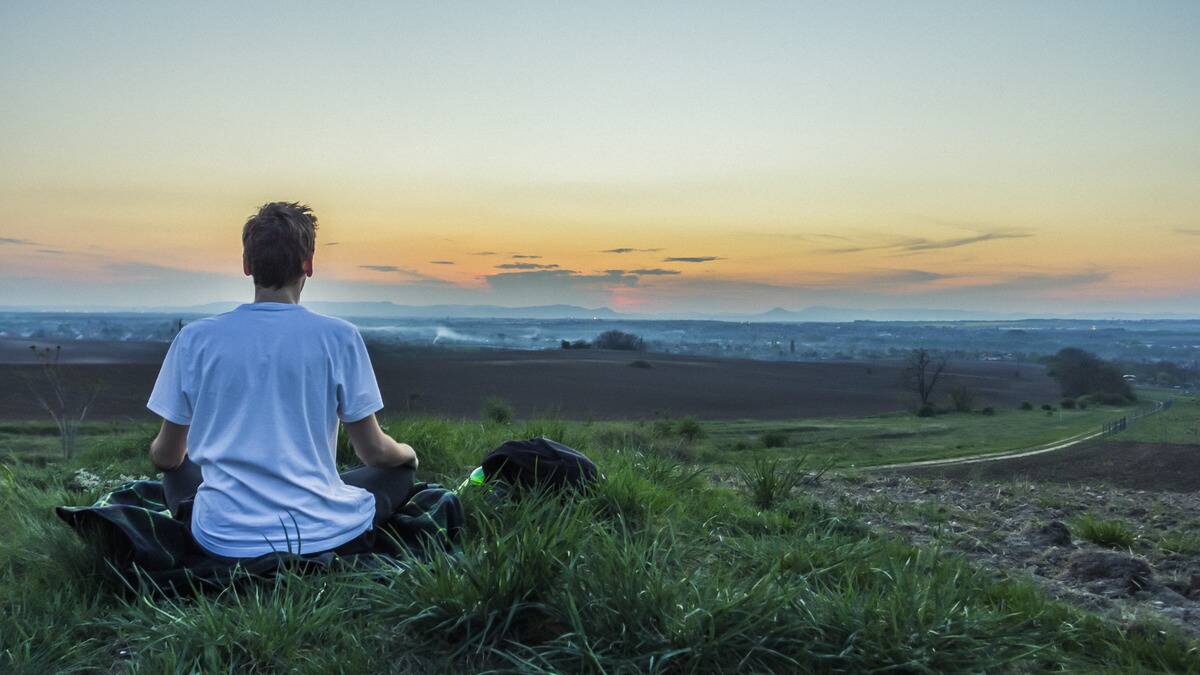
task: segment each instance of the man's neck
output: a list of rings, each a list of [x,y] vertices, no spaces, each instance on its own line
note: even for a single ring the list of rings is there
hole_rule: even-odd
[[[290,304],[298,304],[302,288],[302,284],[290,284],[277,289],[272,289],[255,286],[255,292],[254,303],[268,302]]]

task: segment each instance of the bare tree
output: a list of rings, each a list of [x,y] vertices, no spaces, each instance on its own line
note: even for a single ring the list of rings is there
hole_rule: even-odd
[[[907,367],[905,372],[907,384],[918,394],[922,406],[929,404],[934,390],[947,364],[945,358],[932,356],[926,349],[913,349],[907,360]]]
[[[77,388],[70,385],[65,378],[61,364],[62,346],[57,346],[52,350],[48,347],[38,351],[36,345],[30,345],[30,349],[38,359],[42,378],[40,387],[27,380],[31,392],[41,407],[48,413],[58,429],[60,440],[60,447],[64,460],[73,457],[79,427],[90,411],[102,388],[100,381],[85,382]]]

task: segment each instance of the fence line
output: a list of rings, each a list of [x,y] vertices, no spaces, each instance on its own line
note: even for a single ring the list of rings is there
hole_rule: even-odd
[[[1129,425],[1136,421],[1144,418],[1170,409],[1173,405],[1174,399],[1166,399],[1168,400],[1156,402],[1155,405],[1145,408],[1141,408],[1126,416],[1104,423],[1101,431],[1102,435],[1108,435],[1118,433],[1127,429]]]

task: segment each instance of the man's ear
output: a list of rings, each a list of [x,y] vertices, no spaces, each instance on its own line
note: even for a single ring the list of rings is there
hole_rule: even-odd
[[[252,276],[252,270],[250,262],[247,256],[243,256],[243,271],[245,276]]]
[[[313,277],[313,263],[314,255],[310,254],[303,262],[302,268],[306,277]]]

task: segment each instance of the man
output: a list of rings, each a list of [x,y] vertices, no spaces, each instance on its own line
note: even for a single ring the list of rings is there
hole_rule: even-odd
[[[382,431],[374,415],[384,406],[362,337],[352,324],[312,312],[298,304],[306,279],[312,276],[317,222],[310,209],[298,203],[268,203],[246,222],[242,232],[244,273],[254,279],[254,302],[183,327],[169,348],[147,407],[164,419],[150,450],[151,462],[164,473],[165,497],[174,516],[187,520],[197,544],[216,557],[239,559],[286,551],[302,554],[330,551],[345,553],[369,551],[375,543],[375,529],[408,500],[418,459],[410,446],[396,442]],[[343,422],[354,450],[365,466],[339,475],[334,461],[338,421]]]

